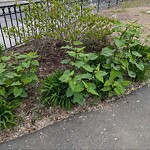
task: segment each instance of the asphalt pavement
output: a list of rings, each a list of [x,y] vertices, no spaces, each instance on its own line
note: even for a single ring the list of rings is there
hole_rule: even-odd
[[[34,150],[63,149],[70,149],[68,150],[75,149],[117,149],[121,150],[126,149],[140,149],[138,150],[150,149],[150,87],[146,86],[137,91],[125,97],[114,102],[108,103],[107,106],[100,110],[93,112],[88,112],[81,114],[76,115],[65,120],[44,128],[34,133],[27,135],[25,135],[17,139],[0,144],[0,150],[10,150],[8,149],[17,150],[30,149]]]

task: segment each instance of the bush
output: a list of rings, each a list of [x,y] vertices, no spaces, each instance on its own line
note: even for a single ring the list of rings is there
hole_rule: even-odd
[[[45,2],[47,3],[42,2],[39,4],[35,3],[31,1],[29,3],[29,8],[28,6],[24,6],[24,14],[25,12],[24,25],[26,26],[18,28],[16,27],[11,27],[8,31],[5,27],[4,30],[7,34],[14,36],[14,34],[18,36],[21,36],[21,40],[22,39],[26,42],[32,39],[36,39],[41,38],[45,36],[47,36],[51,39],[66,41],[72,44],[72,42],[78,40],[82,41],[86,44],[91,47],[98,46],[100,46],[102,39],[111,33],[112,20],[105,17],[100,16],[96,14],[92,14],[92,8],[88,8],[87,3],[82,2],[83,8],[81,13],[81,3],[78,1],[67,0],[61,1],[53,1],[49,0]]]
[[[14,115],[13,111],[15,107],[16,109],[16,104],[18,101],[18,105],[20,103],[22,99],[27,97],[28,96],[27,93],[28,87],[33,85],[38,79],[37,75],[36,74],[37,67],[39,64],[37,60],[35,59],[39,56],[36,55],[36,53],[31,52],[27,54],[22,54],[10,52],[9,53],[8,55],[3,52],[2,52],[0,56],[0,104],[1,102],[0,119],[0,126],[2,127],[6,127],[14,124]]]
[[[67,91],[68,85],[63,83],[59,81],[59,77],[62,76],[62,72],[61,71],[57,71],[52,74],[51,74],[45,79],[43,81],[41,89],[42,96],[41,100],[44,105],[48,106],[52,105],[53,106],[60,106],[65,109],[70,110],[71,104],[71,99],[67,97],[65,91]]]

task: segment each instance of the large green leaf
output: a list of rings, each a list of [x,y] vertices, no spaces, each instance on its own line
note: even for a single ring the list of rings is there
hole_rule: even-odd
[[[96,90],[91,87],[87,88],[87,91],[92,94],[95,95],[99,96],[97,95],[99,95]]]
[[[129,65],[129,63],[127,59],[125,59],[121,61],[122,64],[126,69]]]
[[[73,50],[79,53],[79,52],[83,52],[86,47],[80,47],[82,48],[76,47],[71,49]]]
[[[127,86],[131,85],[132,82],[131,81],[125,80],[125,82],[124,80],[122,84],[125,86]]]
[[[136,77],[136,73],[132,71],[128,70],[128,73],[129,77],[134,78]]]
[[[69,45],[61,47],[61,49],[72,49],[72,47],[71,47]]]
[[[82,61],[76,61],[75,60],[74,65],[79,68],[83,66],[85,63]]]
[[[132,62],[130,63],[135,64],[136,63],[134,58],[131,56],[129,56],[129,62]]]
[[[104,86],[108,86],[112,85],[112,82],[109,80],[107,80],[104,84]]]
[[[21,82],[19,81],[15,82],[14,82],[10,85],[13,86],[21,85]]]
[[[78,45],[82,45],[84,44],[80,41],[75,41],[74,40],[73,45],[78,46]]]
[[[74,93],[73,103],[78,103],[78,104],[83,106],[85,103],[84,98],[84,94],[82,93]]]
[[[15,72],[9,72],[5,74],[6,77],[11,79],[18,76]]]
[[[32,82],[32,78],[31,77],[27,77],[20,80],[25,84],[23,85],[26,85]]]
[[[115,87],[114,90],[118,95],[124,94],[125,90],[126,89],[122,86],[120,87]]]
[[[22,62],[21,66],[25,68],[29,68],[31,61],[27,61],[29,62]]]
[[[120,70],[120,65],[116,65],[113,63],[111,63],[111,67],[115,70]]]
[[[5,96],[5,89],[6,88],[2,87],[0,89],[0,94],[1,96]]]
[[[142,57],[143,56],[139,53],[135,51],[132,51],[132,54],[138,57]]]
[[[76,57],[76,53],[73,51],[67,51],[67,54],[72,57]]]
[[[93,76],[92,75],[88,73],[86,74],[80,74],[75,76],[73,80],[78,81],[82,80],[83,79],[89,79]]]
[[[88,53],[87,56],[89,60],[94,60],[98,57],[96,53]]]
[[[85,83],[84,81],[84,85],[87,91],[88,92],[94,95],[99,95],[95,89],[96,89],[96,85],[93,83]]]
[[[104,71],[97,71],[95,75],[95,76],[97,79],[98,80],[102,82],[104,82],[104,81],[103,77],[108,74]]]
[[[15,87],[14,88],[14,96],[17,97],[21,95],[23,91],[23,88]]]
[[[104,80],[103,77],[98,71],[95,75],[96,79],[102,82],[103,84]]]
[[[111,69],[110,76],[110,80],[113,80],[117,77],[121,77],[122,73],[113,69]]]
[[[39,62],[36,60],[34,60],[30,63],[35,66],[39,66]]]
[[[115,43],[118,49],[119,47],[119,49],[125,47],[124,41],[125,42],[123,39],[115,39]]]
[[[89,72],[93,72],[94,69],[88,64],[84,64],[82,67],[87,71]]]
[[[71,61],[69,59],[65,59],[60,62],[63,64],[67,64]]]
[[[100,90],[106,92],[108,91],[111,91],[111,87],[109,86],[107,86],[103,88]]]
[[[69,80],[69,86],[73,92],[82,92],[84,89],[83,84],[81,82],[77,83],[76,82],[71,80],[70,82]]]
[[[11,56],[2,56],[1,59],[2,61],[6,62],[10,60],[11,58]]]
[[[109,57],[113,55],[115,51],[115,49],[112,49],[108,47],[104,48],[103,48],[101,52],[101,56],[102,55]]]
[[[6,65],[7,64],[0,63],[0,74],[4,72],[6,69],[4,69]]]
[[[137,68],[141,70],[142,72],[144,69],[144,64],[142,63],[137,64],[139,63],[134,64],[138,67]]]
[[[66,93],[67,98],[68,97],[74,96],[72,95],[74,94],[70,87],[69,86]]]
[[[75,75],[74,74],[74,71],[70,72],[70,70],[66,70],[63,74],[59,79],[61,82],[68,82],[70,80],[71,76]]]

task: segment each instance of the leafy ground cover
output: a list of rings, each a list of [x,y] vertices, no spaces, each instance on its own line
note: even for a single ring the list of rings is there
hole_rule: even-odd
[[[23,134],[32,132],[55,122],[77,113],[97,109],[108,106],[105,99],[115,99],[125,94],[127,94],[139,87],[145,84],[144,80],[149,78],[149,67],[150,49],[143,41],[143,37],[141,37],[140,26],[134,22],[124,23],[117,20],[101,17],[95,14],[91,14],[89,8],[85,10],[81,18],[77,5],[73,6],[78,12],[79,21],[75,22],[71,22],[65,29],[55,27],[50,31],[50,36],[46,35],[39,36],[35,35],[36,40],[29,42],[25,45],[11,49],[10,52],[5,53],[1,52],[1,58],[0,62],[1,66],[1,80],[4,73],[9,78],[1,82],[0,86],[6,90],[10,90],[11,98],[13,94],[13,99],[10,99],[8,93],[6,96],[3,89],[0,93],[1,95],[2,106],[6,106],[6,112],[13,112],[12,117],[10,113],[8,115],[1,109],[1,117],[5,118],[1,127],[6,129],[1,130],[1,141],[7,140],[19,136]],[[16,109],[9,107],[8,103],[11,104],[17,98],[21,105]],[[29,18],[26,24],[29,28],[33,26],[30,23],[33,19],[40,20],[39,16],[33,16]],[[10,119],[15,119],[16,125],[12,128],[8,128]],[[48,16],[55,20],[49,24],[49,27],[53,27],[53,23],[62,17],[52,18],[55,16]],[[74,17],[74,13],[70,12],[66,18]],[[9,31],[13,34],[19,34],[14,29]],[[28,95],[22,97],[23,91],[27,91]],[[24,39],[26,42],[30,40],[30,36]],[[76,28],[79,24],[83,25],[80,29]],[[31,82],[38,80],[34,85],[30,84]],[[34,6],[33,14],[38,7]],[[11,65],[13,67],[7,67],[6,63]],[[35,28],[38,28],[38,24],[35,24]],[[63,33],[63,39],[60,38]],[[13,71],[13,78],[8,73],[12,75]],[[88,26],[84,24],[88,22]],[[36,73],[39,78],[37,80]],[[11,81],[7,81],[10,77]],[[54,34],[52,39],[51,34]],[[24,75],[21,71],[24,70]],[[44,26],[42,25],[39,29],[40,29]]]

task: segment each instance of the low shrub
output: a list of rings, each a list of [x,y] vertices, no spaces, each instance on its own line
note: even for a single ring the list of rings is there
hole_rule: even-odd
[[[37,60],[36,60],[38,56],[37,57],[36,53],[31,52],[27,54],[22,54],[10,52],[7,54],[6,55],[3,51],[0,56],[0,99],[1,103],[0,126],[2,127],[6,127],[10,125],[10,124],[14,124],[14,116],[13,109],[16,108],[16,103],[19,102],[17,103],[21,102],[22,99],[27,97],[28,96],[27,93],[28,87],[33,85],[38,79],[37,74],[36,76],[36,71],[39,64]]]
[[[4,98],[6,101],[10,101],[16,99],[24,98],[27,97],[27,89],[28,85],[32,85],[36,80],[37,82],[38,78],[36,74],[37,67],[39,64],[37,60],[35,59],[38,57],[35,52],[31,52],[27,54],[11,53],[9,53],[9,56],[5,55],[0,56],[0,97]]]

